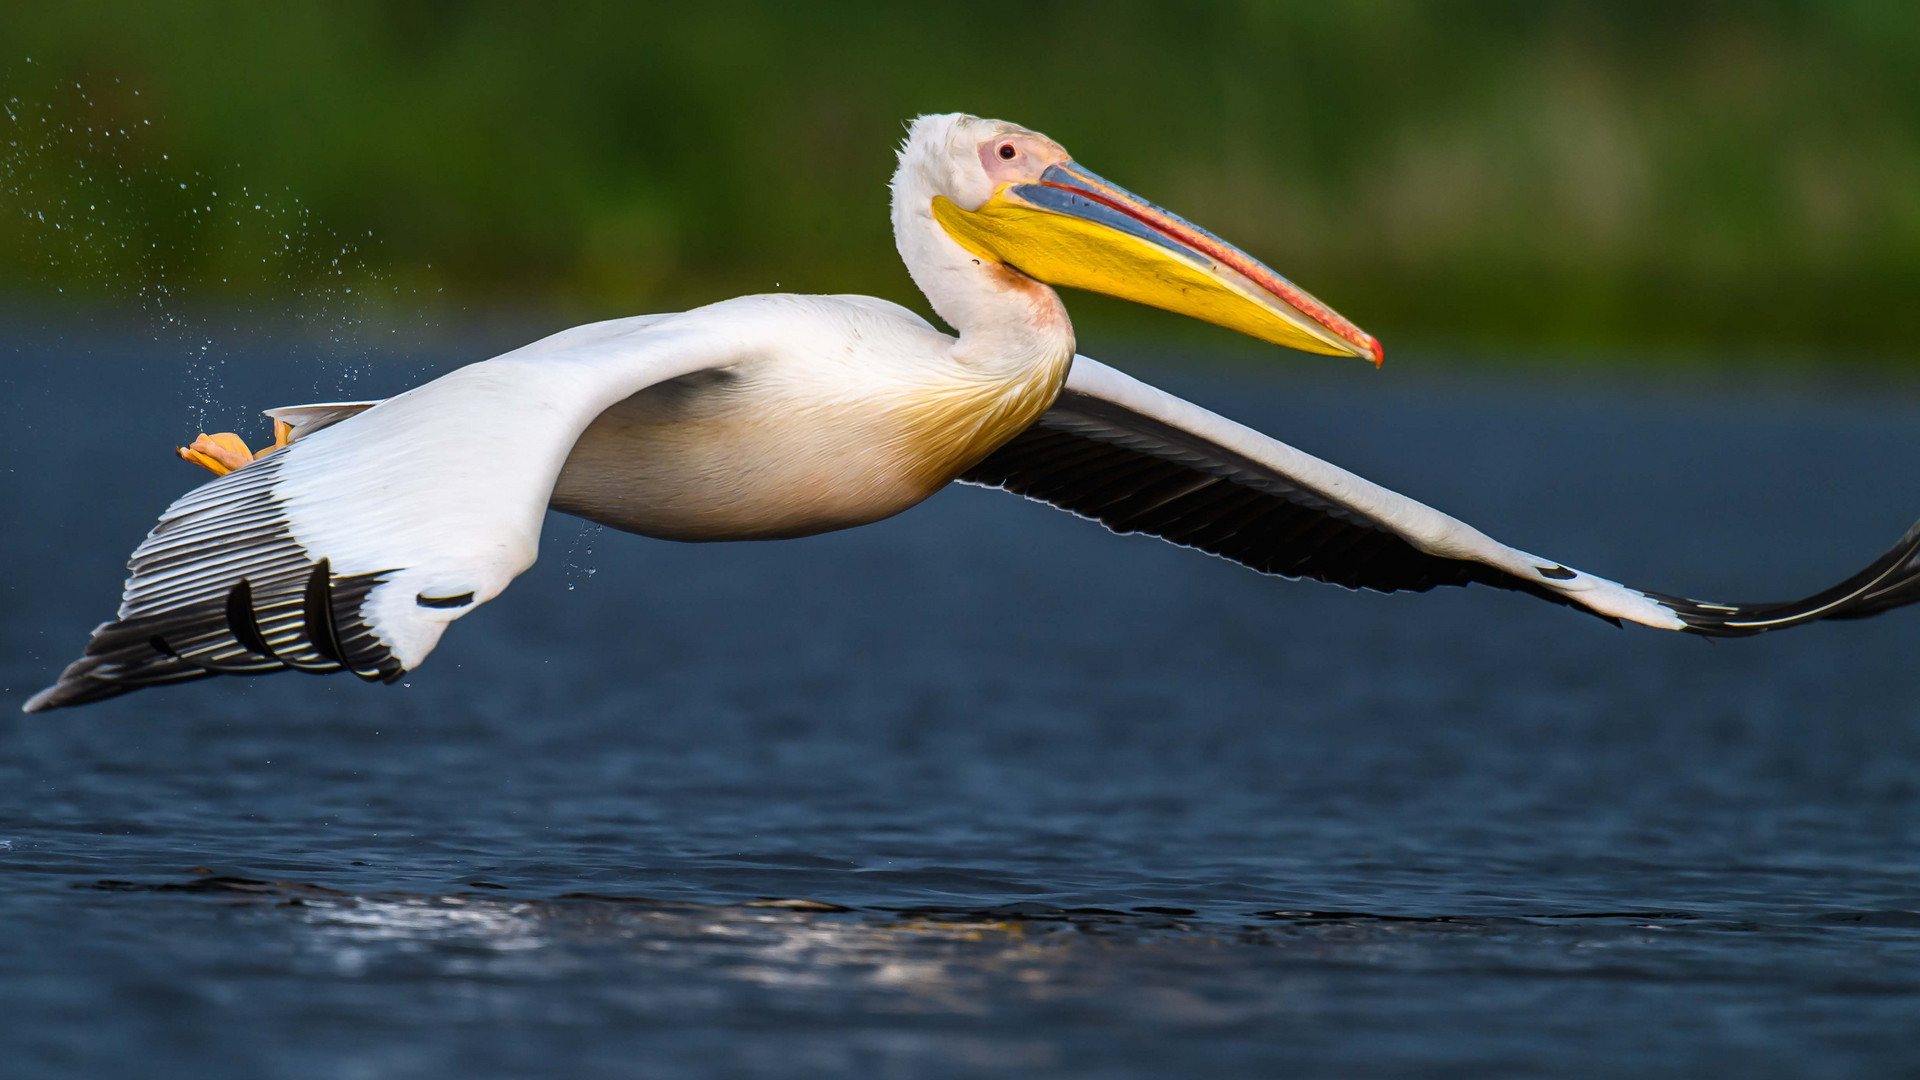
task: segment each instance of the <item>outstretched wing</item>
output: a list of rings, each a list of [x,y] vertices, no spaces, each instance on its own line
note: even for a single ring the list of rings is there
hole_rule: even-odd
[[[1144,533],[1231,559],[1261,572],[1386,592],[1478,583],[1528,593],[1612,619],[1715,636],[1742,636],[1825,618],[1859,618],[1920,599],[1920,525],[1862,574],[1809,600],[1778,604],[1714,604],[1636,590],[1506,546],[1460,521],[1085,357],[1077,357],[1060,399],[1040,420],[961,477],[962,482],[1006,489],[1101,522],[1118,533]]]
[[[133,555],[118,617],[96,629],[82,657],[24,706],[30,712],[95,701],[144,687],[218,675],[295,670],[391,681],[422,662],[448,624],[496,595],[534,560],[541,523],[555,478],[580,432],[607,406],[655,383],[728,362],[737,342],[650,316],[582,327],[461,369],[384,402],[295,407],[292,443],[179,498]]]

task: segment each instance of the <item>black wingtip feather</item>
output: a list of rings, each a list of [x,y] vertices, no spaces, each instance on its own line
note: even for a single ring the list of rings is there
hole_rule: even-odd
[[[1920,601],[1920,522],[1904,533],[1900,541],[1861,571],[1832,588],[1799,600],[1783,602],[1716,604],[1656,593],[1647,594],[1679,615],[1689,632],[1710,637],[1744,637],[1824,620],[1851,620],[1865,618]]]
[[[395,571],[335,576],[328,558],[314,559],[293,537],[270,483],[281,458],[277,454],[213,482],[176,502],[133,556],[120,619],[97,626],[82,656],[65,669],[56,683],[27,700],[24,710],[36,713],[103,700],[145,687],[226,674],[259,674],[290,669],[320,674],[347,670],[364,679],[390,681],[405,675],[405,668],[368,624],[364,609],[369,594]]]
[[[345,666],[346,662],[337,636],[331,592],[331,574],[329,558],[320,558],[307,578],[303,599],[303,613],[305,629],[309,641],[314,649],[335,665]]]

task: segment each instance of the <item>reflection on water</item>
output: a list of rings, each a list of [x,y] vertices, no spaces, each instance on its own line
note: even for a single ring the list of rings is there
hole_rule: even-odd
[[[879,996],[888,1010],[983,1013],[990,988],[1035,1000],[1102,989],[1087,982],[1093,959],[1114,950],[1168,947],[1197,950],[1255,938],[1194,925],[1159,914],[1022,905],[997,911],[925,910],[862,911],[810,900],[766,899],[733,904],[708,904],[574,893],[550,900],[518,900],[473,893],[453,895],[353,894],[317,885],[209,875],[175,882],[98,881],[89,888],[112,892],[193,894],[287,923],[301,960],[338,976],[384,978],[394,965],[431,968],[453,978],[562,979],[584,970],[604,968],[617,955],[649,980],[672,979],[677,973],[784,991],[865,992]]]
[[[732,1002],[787,1012],[988,1016],[1039,1006],[1090,1007],[1165,1027],[1227,1027],[1319,1010],[1330,972],[1609,978],[1665,979],[1732,936],[1758,936],[1785,950],[1819,944],[1837,924],[1907,931],[1920,929],[1920,911],[1815,912],[1771,924],[1705,918],[1686,912],[1576,912],[1505,916],[1396,916],[1347,911],[1261,910],[1224,924],[1179,911],[1126,911],[1026,903],[990,909],[855,909],[810,900],[772,899],[713,904],[579,893],[531,901],[471,892],[450,895],[360,894],[309,884],[226,877],[202,871],[200,877],[154,883],[105,880],[88,887],[108,892],[190,894],[251,913],[255,929],[283,940],[299,973],[378,982],[444,979],[498,988],[505,1003],[526,1000],[525,987],[617,980],[620,1009],[676,1012],[703,996],[706,1009]],[[1920,937],[1903,931],[1876,944],[1920,963]],[[1741,966],[1722,961],[1722,976],[1739,979]]]

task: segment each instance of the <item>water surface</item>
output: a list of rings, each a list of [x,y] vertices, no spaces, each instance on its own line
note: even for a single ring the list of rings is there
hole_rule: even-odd
[[[996,493],[958,488],[895,520],[851,533],[782,544],[676,546],[550,519],[543,561],[504,596],[456,625],[431,661],[399,687],[286,675],[150,691],[82,710],[0,720],[0,1052],[6,1076],[1162,1076],[1913,1075],[1920,1071],[1920,677],[1911,661],[1920,613],[1720,644],[1604,623],[1491,589],[1390,597],[1280,581]],[[1765,599],[1819,588],[1864,564],[1920,514],[1920,401],[1903,389],[1430,380],[1419,367],[1326,376],[1304,359],[1258,369],[1162,377],[1181,391],[1554,559],[1639,585],[1721,599]],[[14,705],[53,676],[113,608],[126,552],[195,472],[165,455],[195,417],[171,350],[130,336],[14,319],[2,404],[0,685]],[[211,408],[217,420],[332,393],[323,370],[265,339],[236,347]],[[382,360],[357,387],[369,397],[405,386],[456,358],[430,350]]]

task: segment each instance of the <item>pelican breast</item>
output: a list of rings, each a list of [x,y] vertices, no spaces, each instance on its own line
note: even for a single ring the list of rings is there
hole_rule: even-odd
[[[953,341],[904,309],[861,298],[818,298],[774,345],[747,350],[736,363],[645,388],[602,412],[575,443],[555,486],[551,507],[621,530],[665,539],[703,541],[791,538],[851,527],[890,517],[919,503],[1031,424],[1052,404],[1066,375],[1071,352],[1052,362],[1028,365],[1012,380],[1006,370],[975,370],[951,357]]]

